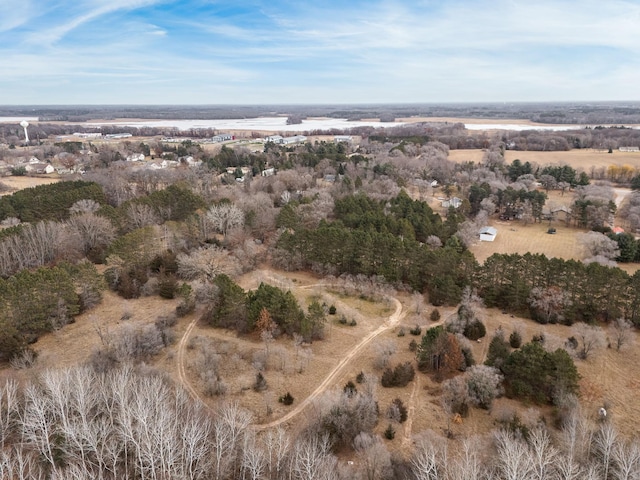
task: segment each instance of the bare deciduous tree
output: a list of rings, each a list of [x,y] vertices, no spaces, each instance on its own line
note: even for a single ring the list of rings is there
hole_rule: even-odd
[[[226,249],[216,246],[207,246],[196,249],[188,254],[184,253],[180,253],[177,257],[178,269],[178,274],[183,278],[187,280],[204,280],[210,282],[214,280],[216,276],[222,273],[232,276],[237,275],[240,271],[240,267],[236,258],[231,255]]]
[[[498,430],[494,436],[494,440],[498,453],[496,460],[496,465],[501,479],[508,480],[528,480],[533,472],[534,468],[527,444],[523,440],[507,430]]]
[[[584,323],[580,323],[572,327],[572,332],[577,340],[578,341],[577,356],[581,359],[585,360],[594,353],[605,346],[605,337],[604,333],[600,327],[589,325]]]
[[[623,318],[619,318],[610,324],[609,331],[611,336],[612,342],[616,349],[618,351],[632,344],[635,337],[631,322]]]
[[[564,309],[571,305],[571,301],[567,292],[560,288],[555,286],[545,287],[547,288],[535,287],[532,289],[528,300],[531,306],[535,309],[541,320],[547,323],[554,321],[561,321],[564,317]]]
[[[79,237],[82,250],[86,254],[92,249],[103,246],[107,246],[115,238],[116,234],[115,228],[109,219],[95,214],[91,212],[83,212],[72,216],[67,222],[71,230]]]
[[[376,353],[376,355],[374,363],[374,367],[379,370],[381,370],[389,366],[390,358],[396,353],[397,349],[396,343],[392,340],[385,339],[387,340],[381,340],[374,344],[373,348]]]
[[[152,207],[146,204],[133,202],[127,207],[127,215],[128,223],[131,229],[135,229],[160,223],[160,219]]]
[[[330,480],[337,479],[336,465],[337,463],[335,456],[330,453],[330,443],[327,436],[318,437],[314,435],[309,438],[296,442],[292,454],[292,480]]]
[[[100,204],[93,200],[89,199],[82,199],[75,202],[69,209],[70,213],[72,214],[89,213],[93,213],[97,212],[100,208]]]
[[[529,446],[529,458],[532,465],[532,470],[530,478],[534,480],[546,480],[554,478],[556,474],[556,465],[559,455],[559,451],[551,444],[551,440],[546,430],[542,427],[537,427],[530,432],[528,440]]]
[[[462,375],[467,385],[468,397],[471,404],[478,407],[486,409],[490,408],[493,400],[502,393],[502,383],[503,377],[498,369],[484,365],[474,365]]]
[[[244,220],[244,214],[241,209],[232,204],[225,203],[221,203],[210,208],[207,212],[207,218],[213,227],[215,229],[226,237],[230,230],[243,226]]]
[[[441,441],[433,432],[427,431],[418,436],[415,441],[416,446],[411,461],[412,470],[416,478],[422,480],[438,480],[444,477],[447,463],[447,457],[446,444]]]
[[[607,479],[609,478],[609,474],[612,467],[616,445],[619,439],[617,431],[611,423],[604,421],[600,426],[594,437],[594,443],[595,451],[602,477],[602,478]]]
[[[631,480],[640,478],[640,446],[637,440],[633,440],[628,442],[619,442],[617,443],[613,453],[613,460],[614,466],[613,471],[615,480]]]
[[[585,261],[596,258],[603,257],[610,261],[612,261],[621,254],[620,253],[617,242],[609,238],[600,232],[590,231],[580,236],[580,241],[585,251]]]
[[[364,478],[368,480],[383,480],[391,477],[391,458],[389,452],[380,437],[363,432],[355,437],[353,444],[355,450],[357,454]]]

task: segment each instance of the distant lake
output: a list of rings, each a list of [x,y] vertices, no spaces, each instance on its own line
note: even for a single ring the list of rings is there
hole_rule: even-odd
[[[122,120],[111,122],[86,122],[79,124],[86,127],[108,125],[126,126],[135,127],[176,128],[180,130],[207,128],[219,130],[279,131],[294,132],[337,129],[342,130],[350,128],[366,126],[377,127],[391,127],[407,125],[403,122],[393,122],[383,123],[376,121],[349,121],[345,119],[323,118],[311,118],[303,120],[301,124],[287,125],[287,117],[258,117],[260,118],[237,119],[191,120]]]

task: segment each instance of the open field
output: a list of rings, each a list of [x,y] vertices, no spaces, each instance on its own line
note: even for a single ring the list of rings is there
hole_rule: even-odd
[[[5,195],[13,193],[15,191],[40,185],[53,184],[62,180],[58,177],[51,176],[43,177],[17,176],[1,177],[0,182],[10,187],[13,190],[1,193],[0,195]]]
[[[579,241],[579,236],[587,231],[565,226],[564,222],[554,221],[551,225],[557,229],[557,234],[547,234],[549,222],[531,224],[524,226],[521,222],[513,221],[494,221],[490,223],[498,230],[495,240],[491,242],[478,242],[470,248],[479,263],[483,263],[488,257],[495,253],[517,254],[523,254],[528,252],[544,254],[550,257],[579,260],[583,258],[582,251]]]
[[[506,150],[505,155],[505,162],[510,163],[517,159],[526,162],[534,163],[541,166],[552,165],[568,165],[578,170],[582,170],[589,173],[593,167],[597,169],[603,167],[628,165],[640,170],[640,152],[622,152],[615,150],[610,155],[606,150],[584,149],[575,149],[568,151],[540,152],[536,151],[518,151]],[[457,163],[470,162],[479,163],[482,159],[485,151],[478,149],[470,150],[450,150],[448,159]]]
[[[252,411],[258,424],[273,422],[293,411],[313,392],[320,397],[322,392],[341,388],[361,371],[380,376],[381,370],[375,368],[378,342],[386,342],[396,344],[396,353],[390,358],[390,365],[415,360],[414,353],[408,349],[412,339],[419,343],[421,337],[409,335],[409,329],[420,324],[423,333],[429,328],[445,321],[455,312],[455,308],[440,308],[442,319],[436,324],[427,319],[433,307],[423,306],[418,313],[408,294],[396,294],[401,310],[395,309],[387,301],[375,302],[332,292],[329,286],[323,287],[322,280],[303,273],[292,274],[262,269],[239,279],[247,289],[264,281],[290,289],[301,300],[317,296],[336,304],[338,315],[328,317],[326,340],[296,348],[290,338],[282,337],[270,343],[268,365],[264,372],[269,388],[263,392],[255,392],[252,388],[256,372],[253,363],[265,351],[265,343],[256,336],[239,336],[233,331],[211,328],[197,322],[198,313],[180,319],[175,328],[176,338],[181,339],[188,325],[195,324],[186,341],[184,360],[177,355],[178,341],[149,362],[180,382],[179,362],[184,361],[185,381],[208,406],[213,407],[220,401],[231,400]],[[95,327],[112,332],[124,323],[139,324],[149,323],[173,310],[176,302],[153,297],[126,301],[107,291],[103,303],[96,309],[78,317],[76,322],[41,338],[34,346],[40,354],[39,366],[54,365],[64,367],[83,362],[101,343]],[[634,348],[619,352],[610,349],[602,350],[586,361],[575,360],[581,376],[582,404],[589,415],[595,416],[598,408],[607,403],[613,421],[623,434],[632,435],[640,421],[640,404],[635,401],[640,390],[640,382],[636,381],[634,370],[640,361],[640,349]],[[447,426],[447,420],[439,401],[441,385],[424,374],[417,373],[416,378],[405,388],[383,388],[378,385],[376,394],[382,415],[395,398],[400,398],[412,413],[410,422],[397,426],[396,440],[388,446],[402,453],[413,434],[428,429],[443,432]],[[549,348],[563,347],[565,339],[573,334],[570,326],[541,325],[529,320],[517,318],[494,309],[482,309],[481,317],[487,328],[487,337],[470,345],[477,363],[484,361],[491,336],[500,327],[508,334],[517,326],[527,342],[534,334],[544,333]],[[490,411],[474,409],[461,424],[452,424],[453,433],[460,438],[486,433],[495,427],[495,420],[506,411],[517,412],[524,420],[544,416],[547,422],[552,422],[552,409],[523,404],[501,397]],[[225,397],[207,397],[195,368],[200,350],[198,345],[209,345],[220,356],[219,373],[228,387]],[[302,424],[315,410],[309,404],[286,423],[290,426]],[[336,319],[342,313],[359,320],[355,327],[340,325]],[[294,405],[287,407],[277,402],[277,397],[289,391],[295,398]],[[380,330],[394,310],[401,313],[397,323]],[[381,434],[388,422],[382,417],[375,431]],[[362,341],[374,334],[375,340],[358,349]],[[128,321],[120,319],[125,312],[134,313]],[[401,328],[406,332],[404,336],[397,335]],[[298,361],[304,354],[306,361]]]

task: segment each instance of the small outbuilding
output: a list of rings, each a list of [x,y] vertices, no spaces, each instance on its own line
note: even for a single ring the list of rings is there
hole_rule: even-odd
[[[480,241],[485,241],[492,242],[494,241],[497,234],[497,229],[493,227],[489,226],[484,226],[486,227],[481,228],[479,233],[480,239]]]

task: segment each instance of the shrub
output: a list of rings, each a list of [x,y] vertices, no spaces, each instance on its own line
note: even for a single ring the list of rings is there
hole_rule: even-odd
[[[337,311],[335,305],[330,305],[328,313],[331,315],[335,315]]]
[[[159,278],[158,287],[158,292],[160,297],[167,299],[174,299],[175,295],[178,285],[176,278],[172,275],[163,275]]]
[[[261,372],[257,372],[255,382],[253,387],[254,391],[259,392],[263,391],[267,389],[267,382],[264,376]]]
[[[339,320],[339,323],[343,325],[346,325],[347,323],[347,318],[343,315],[342,314]]]
[[[158,317],[154,323],[156,328],[160,333],[164,346],[167,346],[175,342],[175,333],[172,328],[177,323],[177,319],[176,315],[170,314],[170,315]]]
[[[387,417],[400,423],[404,423],[408,417],[408,411],[401,399],[395,398],[392,402],[387,411]]]
[[[357,389],[355,385],[352,381],[348,381],[345,385],[343,389],[343,391],[347,396],[352,397],[357,393]]]
[[[511,347],[515,349],[520,347],[522,344],[522,338],[521,334],[517,331],[514,330],[510,335],[509,339],[509,343]]]
[[[414,328],[409,331],[411,335],[417,336],[421,335],[422,331],[421,327],[418,325],[417,324]]]
[[[430,320],[434,322],[435,322],[439,321],[441,317],[440,313],[438,309],[434,309],[431,313],[430,316]]]
[[[288,392],[284,395],[279,397],[278,401],[283,404],[287,406],[291,405],[294,401],[294,397]]]
[[[465,369],[466,368],[468,368],[474,365],[475,365],[475,360],[473,356],[472,350],[468,347],[462,347],[461,350],[464,360]]]
[[[386,429],[385,428],[384,434],[385,438],[389,440],[393,440],[395,436],[395,430],[390,423]]]
[[[386,388],[397,387],[404,387],[411,381],[412,381],[415,375],[415,370],[413,366],[410,362],[406,362],[398,365],[393,370],[388,368],[383,372],[381,380],[382,386]]]
[[[544,333],[539,333],[541,334],[535,335],[532,338],[532,342],[538,343],[542,345],[544,345],[545,341],[545,337]]]
[[[405,336],[405,332],[403,327],[401,327],[398,332],[397,336],[399,337],[403,337]]]
[[[571,349],[575,350],[578,348],[579,344],[579,343],[575,337],[576,336],[570,336],[565,343],[565,346]]]
[[[501,368],[502,365],[509,355],[509,345],[504,338],[504,332],[499,328],[495,333],[489,345],[487,356],[486,358],[485,365]]]
[[[465,326],[463,333],[465,337],[473,341],[480,339],[486,335],[486,329],[483,323],[479,320],[475,320]]]
[[[415,352],[417,349],[418,345],[414,338],[413,338],[409,344],[409,349],[411,352]]]
[[[349,326],[353,326],[352,327],[357,325],[357,323],[355,319],[352,319],[349,324]]]
[[[357,374],[356,378],[356,382],[360,384],[364,383],[365,379],[365,375],[364,372],[361,371],[361,372]]]

